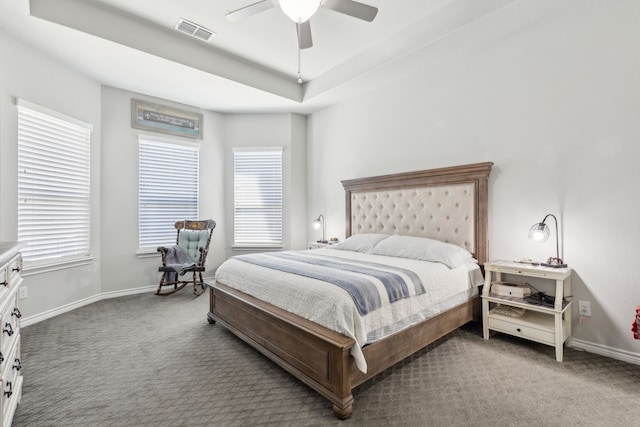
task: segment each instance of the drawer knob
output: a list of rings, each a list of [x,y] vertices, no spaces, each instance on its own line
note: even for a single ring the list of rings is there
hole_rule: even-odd
[[[8,282],[6,281],[2,282],[0,282],[1,287],[2,286],[5,286],[5,288],[8,284]]]
[[[6,390],[4,391],[4,395],[8,397],[9,397],[13,394],[12,387],[12,382],[6,382]]]
[[[14,333],[12,325],[10,323],[6,322],[5,325],[5,329],[4,327],[3,332],[9,334],[7,335],[12,336]]]
[[[18,307],[15,307],[11,315],[14,316],[19,319],[20,317],[21,319],[22,315]]]
[[[20,271],[20,267],[16,267],[11,269],[13,270],[11,271],[18,272]]]
[[[0,352],[0,363],[4,362],[4,354],[3,356],[2,352]]]
[[[516,332],[522,332],[520,328],[515,329],[518,331]]]
[[[19,358],[15,358],[14,362],[14,366],[13,364],[12,368],[17,370],[18,371],[22,370],[21,369],[21,362]]]

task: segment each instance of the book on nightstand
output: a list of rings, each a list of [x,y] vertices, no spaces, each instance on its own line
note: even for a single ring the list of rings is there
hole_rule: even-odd
[[[498,281],[492,283],[491,289],[491,293],[501,296],[507,296],[523,298],[531,294],[531,288],[526,284],[516,283],[510,282]]]

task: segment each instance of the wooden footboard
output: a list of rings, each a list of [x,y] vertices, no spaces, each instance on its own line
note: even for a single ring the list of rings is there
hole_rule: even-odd
[[[365,374],[358,370],[350,353],[354,340],[317,324],[217,282],[206,282],[210,289],[210,311],[207,316],[211,322],[218,322],[300,380],[332,402],[335,415],[341,419],[347,418],[352,414],[353,402],[352,389],[382,371],[471,320],[480,317],[480,301],[479,297],[373,344],[363,348],[369,371]]]
[[[355,344],[354,340],[310,321],[231,288],[221,283],[207,283],[210,288],[210,306],[209,319],[218,322],[300,380],[308,385],[333,403],[334,414],[341,419],[347,418],[351,415],[353,402],[350,372],[353,361],[350,355],[350,349]]]

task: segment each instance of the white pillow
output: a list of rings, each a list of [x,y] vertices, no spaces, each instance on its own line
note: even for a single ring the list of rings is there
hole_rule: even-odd
[[[428,252],[432,247],[441,243],[436,240],[426,238],[400,235],[393,235],[376,245],[371,253],[374,254],[399,257],[422,260],[427,260]]]
[[[451,244],[432,239],[409,236],[394,235],[382,241],[375,246],[372,252],[374,254],[399,257],[443,263],[450,268],[455,268],[467,262],[477,262],[468,251],[461,247]]]
[[[390,236],[386,234],[366,233],[363,234],[356,234],[351,236],[339,243],[329,246],[329,248],[334,249],[347,250],[368,253],[370,253],[377,244]]]
[[[430,261],[439,262],[444,264],[451,268],[455,268],[467,263],[477,263],[477,260],[473,258],[472,254],[463,248],[453,244],[440,242],[440,245],[436,246],[429,254]]]

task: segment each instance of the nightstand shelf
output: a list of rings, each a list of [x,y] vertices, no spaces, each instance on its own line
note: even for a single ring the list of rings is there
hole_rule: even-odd
[[[559,310],[554,307],[539,305],[529,303],[523,298],[498,295],[490,292],[488,296],[483,295],[488,301],[502,304],[526,309],[531,311],[535,311],[552,314]],[[560,311],[564,312],[569,307],[570,301],[565,300],[561,300],[562,307],[561,305]]]
[[[483,333],[485,339],[489,339],[489,331],[492,330],[509,334],[545,344],[554,346],[556,351],[556,360],[562,361],[563,355],[563,344],[571,336],[571,301],[566,301],[565,296],[571,295],[571,284],[570,280],[572,271],[570,268],[552,268],[499,260],[485,264],[485,281],[482,297],[483,319]],[[555,305],[550,307],[528,303],[524,298],[498,295],[491,292],[491,287],[495,282],[503,280],[503,274],[518,276],[522,278],[534,278],[551,280],[555,281]],[[497,304],[505,306],[525,309],[525,313],[520,317],[513,317],[501,314],[490,308]]]

